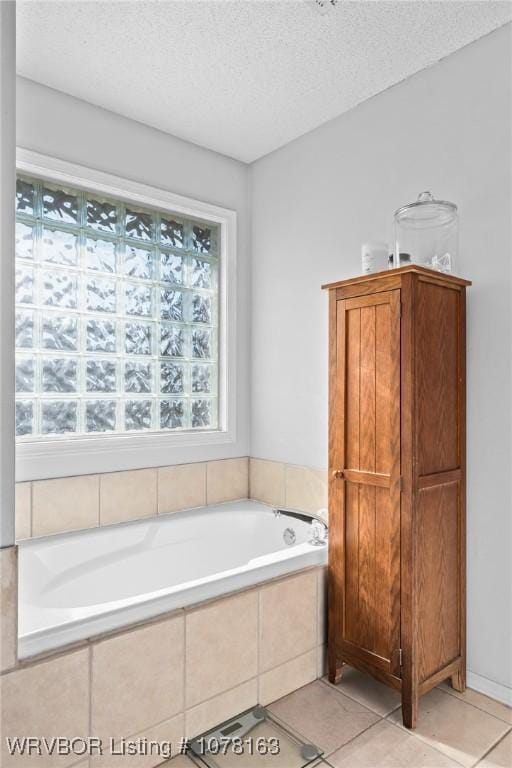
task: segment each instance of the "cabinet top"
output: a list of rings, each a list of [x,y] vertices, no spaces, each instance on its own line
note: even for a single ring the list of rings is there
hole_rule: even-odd
[[[472,282],[456,276],[417,265],[410,265],[389,270],[361,275],[343,280],[322,285],[322,289],[334,289],[353,284],[370,282],[374,280],[382,279],[383,277],[398,276],[409,273],[413,273],[429,277],[448,284],[454,284],[462,286],[470,286]]]

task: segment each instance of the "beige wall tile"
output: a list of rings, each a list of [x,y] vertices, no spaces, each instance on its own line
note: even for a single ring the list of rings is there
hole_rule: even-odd
[[[326,567],[318,569],[317,580],[318,578],[318,603],[317,636],[317,642],[319,645],[323,645],[327,643],[327,600],[328,572]]]
[[[99,477],[95,475],[80,476],[47,480],[34,481],[32,485],[32,536],[40,536],[65,531],[95,527],[99,525]]]
[[[315,680],[317,676],[317,651],[314,649],[307,653],[267,672],[262,674],[260,678],[260,691],[259,700],[262,705],[266,705]]]
[[[170,755],[176,755],[181,737],[185,737],[184,716],[181,714],[173,718],[146,729],[136,734],[132,734],[127,738],[127,742],[143,739],[149,743],[153,741],[162,744],[160,756],[155,749],[152,754],[144,755],[139,753],[135,755],[119,754],[122,747],[122,742],[115,743],[111,749],[110,743],[105,744],[104,755],[95,755],[90,761],[90,768],[153,768],[161,764],[168,756],[167,748],[170,744]],[[192,768],[192,763],[189,762],[189,768]]]
[[[146,626],[99,642],[92,647],[92,734],[107,739],[111,737],[117,740],[129,735],[140,732],[183,711],[184,620],[182,614],[167,620]]]
[[[257,679],[254,678],[238,686],[186,711],[186,728],[187,736],[192,738],[258,703],[258,692]]]
[[[322,509],[327,509],[327,472],[325,471],[292,465],[286,465],[285,474],[285,503],[286,507],[303,511],[315,513]]]
[[[322,645],[317,647],[317,678],[321,678],[328,674],[328,649],[327,645]]]
[[[31,482],[24,482],[22,483],[16,483],[15,490],[15,532],[16,540],[28,538],[31,536]]]
[[[11,672],[0,678],[0,693],[2,704],[2,752],[0,763],[4,768],[15,766],[26,768],[33,763],[39,768],[62,767],[77,763],[80,758],[75,755],[68,756],[44,755],[28,760],[25,756],[11,757],[6,751],[5,736],[34,736],[51,738],[57,736],[86,738],[88,734],[89,704],[89,651],[84,649]]]
[[[157,515],[157,469],[142,469],[140,470],[111,473],[107,473],[100,476],[100,524],[104,525]]]
[[[230,459],[208,462],[207,467],[207,504],[214,504],[248,497],[248,457]]]
[[[0,628],[0,671],[9,669],[15,665],[17,652],[17,547],[13,546],[0,549],[0,611],[1,615]]]
[[[313,570],[263,587],[260,591],[260,672],[266,671],[317,647],[317,571]]]
[[[257,672],[257,650],[258,594],[255,590],[209,604],[199,609],[186,613],[186,705],[190,708],[255,676]]]
[[[285,505],[285,465],[281,463],[259,459],[251,458],[249,464],[249,489],[250,497],[276,507]]]
[[[158,514],[167,513],[189,508],[204,506],[206,502],[206,463],[193,463],[159,468],[158,473]]]

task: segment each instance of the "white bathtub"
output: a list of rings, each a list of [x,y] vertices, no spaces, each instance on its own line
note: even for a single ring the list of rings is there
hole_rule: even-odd
[[[271,508],[258,502],[243,500],[119,525],[25,541],[19,544],[19,655],[23,658],[233,591],[297,570],[327,563],[327,547],[310,545],[310,523],[284,515],[276,517]],[[292,528],[297,538],[294,544],[285,543],[283,534],[286,528]]]

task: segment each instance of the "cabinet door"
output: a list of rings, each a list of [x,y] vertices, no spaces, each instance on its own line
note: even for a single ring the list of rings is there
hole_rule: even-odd
[[[331,387],[331,425],[330,436],[331,496],[330,527],[331,597],[335,607],[330,616],[337,626],[334,631],[336,649],[341,658],[357,660],[389,674],[399,676],[400,620],[400,291],[394,290],[336,302],[336,361]]]

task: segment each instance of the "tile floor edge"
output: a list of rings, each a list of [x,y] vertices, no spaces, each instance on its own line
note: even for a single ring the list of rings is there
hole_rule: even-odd
[[[484,753],[478,760],[475,764],[474,768],[477,768],[479,764],[483,762],[512,732],[512,726],[510,726],[509,730],[504,734]],[[498,766],[495,767],[498,768]]]
[[[507,725],[512,729],[512,724],[506,720],[471,702],[456,694],[456,692],[452,689],[445,687],[443,687],[441,683],[432,690],[437,690],[465,704],[470,706],[479,711]],[[472,690],[485,696],[492,701],[502,704],[506,707],[507,705],[500,701],[467,686],[467,689]],[[421,704],[421,697],[420,702]]]
[[[321,683],[337,693],[343,695],[377,715],[380,719],[384,720],[399,709],[401,708],[401,703],[399,703],[384,715],[371,708],[367,704],[363,704],[360,700],[357,699],[347,691],[342,689],[338,686],[329,682],[325,675],[320,678],[317,678]]]

